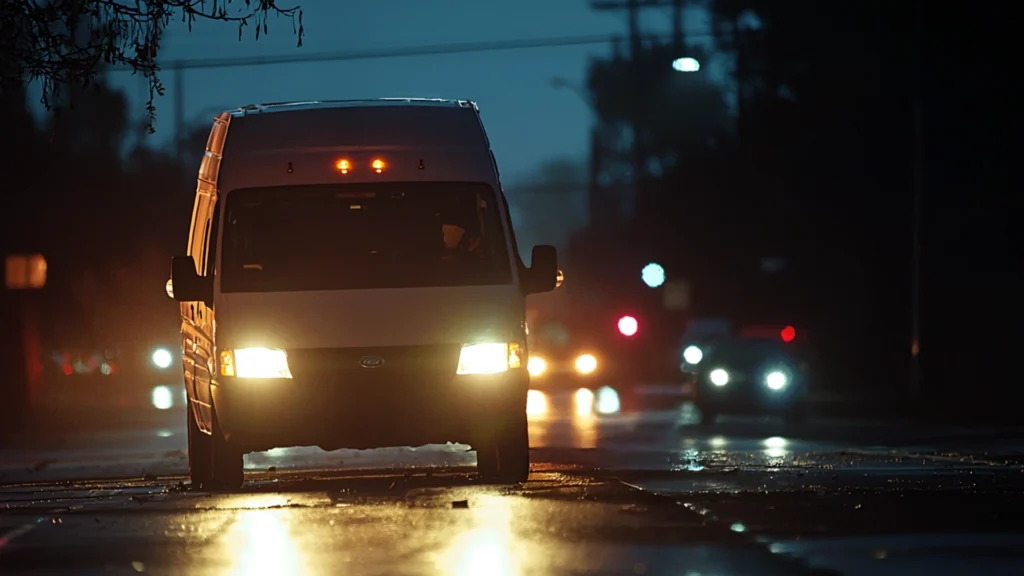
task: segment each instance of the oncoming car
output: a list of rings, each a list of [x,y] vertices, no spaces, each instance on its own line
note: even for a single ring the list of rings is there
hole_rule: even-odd
[[[242,454],[279,447],[313,444],[327,450],[467,441],[476,450],[480,475],[501,482],[522,482],[530,472],[526,404],[529,382],[524,297],[554,289],[558,272],[554,247],[534,246],[530,268],[522,264],[490,145],[475,104],[468,101],[399,99],[389,100],[253,105],[216,117],[200,170],[187,255],[173,258],[170,292],[181,303],[184,378],[191,408],[187,412],[189,464],[193,485],[233,489],[244,482]]]
[[[111,345],[100,347],[60,348],[49,353],[48,361],[41,364],[44,381],[36,401],[43,402],[52,408],[63,407],[78,409],[105,404],[134,409],[154,408],[164,410],[183,405],[180,395],[175,399],[174,390],[180,390],[180,371],[174,366],[178,361],[172,351],[177,345]]]
[[[581,343],[571,334],[568,326],[564,322],[557,320],[541,320],[530,326],[529,341],[530,354],[528,364],[532,387],[541,389],[556,388],[577,388],[581,386],[593,386],[607,380],[608,371],[598,347]]]
[[[805,414],[804,398],[807,392],[807,366],[796,359],[783,342],[772,339],[748,338],[734,338],[718,342],[703,353],[696,376],[695,403],[700,413],[702,423],[713,423],[719,414],[758,415],[776,415],[790,421],[801,421]]]

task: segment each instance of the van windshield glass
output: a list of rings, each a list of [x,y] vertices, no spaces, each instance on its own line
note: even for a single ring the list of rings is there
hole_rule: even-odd
[[[432,287],[508,284],[512,281],[509,257],[492,188],[484,184],[456,183],[390,183],[382,184],[351,184],[241,189],[227,194],[220,275],[222,292],[260,292]]]

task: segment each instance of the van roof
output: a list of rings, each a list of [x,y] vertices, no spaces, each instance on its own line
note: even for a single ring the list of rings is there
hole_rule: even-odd
[[[222,155],[225,161],[219,166],[218,181],[230,189],[258,186],[296,185],[341,181],[335,165],[341,157],[362,168],[344,176],[345,181],[455,181],[496,182],[497,174],[488,139],[475,103],[463,100],[391,98],[375,100],[315,101],[253,105],[221,114],[217,122],[226,138]],[[366,171],[373,160],[383,160],[388,168],[382,172]]]
[[[478,106],[474,101],[466,100],[431,98],[380,98],[377,99],[321,100],[249,104],[228,112],[236,117],[254,114],[337,108],[374,108],[392,106],[404,106],[454,108],[470,108],[478,111]]]

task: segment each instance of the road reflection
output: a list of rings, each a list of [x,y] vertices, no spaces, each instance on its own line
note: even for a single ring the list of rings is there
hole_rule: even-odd
[[[287,508],[280,508],[282,497],[275,495],[270,495],[263,497],[252,497],[241,503],[240,510],[235,510],[235,521],[224,536],[223,547],[226,552],[225,557],[238,559],[228,573],[240,576],[271,574],[310,574],[305,560],[306,555],[299,547],[292,530],[294,512]]]
[[[513,513],[511,498],[489,495],[483,495],[473,501],[472,518],[466,531],[459,533],[435,563],[439,574],[464,575],[512,576],[520,573],[519,559],[521,555],[515,548],[516,543],[512,530]]]
[[[776,436],[767,438],[763,442],[764,447],[763,454],[769,458],[784,458],[788,453],[787,447],[789,442],[784,438]]]
[[[240,560],[230,573],[242,576],[261,574],[303,574],[307,573],[303,565],[303,557],[290,534],[290,510],[248,510],[239,513],[236,521],[227,537],[228,557]]]
[[[567,439],[569,445],[576,448],[594,448],[598,445],[600,425],[621,412],[621,403],[618,391],[610,387],[602,387],[595,390],[588,388],[580,388],[574,391],[562,391],[554,393],[540,390],[529,390],[527,402],[527,413],[530,423],[531,446],[537,447],[549,446],[553,444],[565,445]]]
[[[569,392],[551,392],[533,389],[528,392],[527,403],[527,413],[531,421],[553,420],[595,415],[610,416],[618,414],[623,410],[619,392],[615,389],[610,387],[602,387],[596,389],[582,388]]]

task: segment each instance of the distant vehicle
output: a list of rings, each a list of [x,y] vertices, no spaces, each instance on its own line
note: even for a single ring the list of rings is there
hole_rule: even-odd
[[[690,321],[680,346],[679,369],[684,375],[684,394],[691,397],[694,392],[693,384],[701,363],[705,356],[714,346],[716,342],[730,338],[734,330],[731,322],[726,319],[716,318],[695,318]]]
[[[613,379],[616,369],[613,358],[606,353],[607,343],[603,345],[594,338],[592,332],[584,329],[579,320],[575,321],[562,315],[543,314],[535,315],[528,334],[529,352],[528,368],[531,378],[531,386],[536,389],[593,387],[606,384]]]
[[[659,333],[647,315],[618,307],[596,305],[568,299],[562,305],[534,311],[529,326],[531,384],[538,389],[607,386],[626,389],[636,386],[665,383],[677,379],[679,374],[674,350],[664,344],[665,338]]]
[[[153,408],[163,410],[183,405],[180,393],[180,373],[175,365],[180,357],[180,344],[172,337],[155,344],[144,343],[93,347],[75,346],[62,347],[45,352],[41,362],[42,387],[34,401],[42,406],[54,409],[65,408],[80,410],[102,405],[110,407],[144,409]]]
[[[52,351],[46,369],[50,373],[59,373],[68,378],[107,377],[114,378],[123,376],[137,383],[166,383],[166,374],[177,372],[171,369],[176,357],[172,350],[178,346],[172,341],[166,345],[146,348],[113,346],[100,349],[61,349]]]
[[[808,368],[781,338],[736,337],[720,341],[706,352],[700,362],[695,381],[695,403],[701,414],[702,423],[713,424],[719,414],[751,415],[775,415],[794,422],[801,421],[805,415],[805,399],[808,386]]]
[[[480,475],[502,482],[523,482],[530,471],[526,411],[529,380],[526,355],[525,296],[554,290],[558,271],[555,247],[534,246],[530,269],[522,264],[493,154],[475,102],[451,100],[395,99],[386,100],[255,105],[220,114],[214,121],[199,175],[187,255],[174,258],[168,293],[181,303],[184,378],[190,405],[187,416],[190,475],[195,485],[234,489],[243,483],[242,454],[282,446],[315,445],[328,450],[468,441],[476,450]]]

